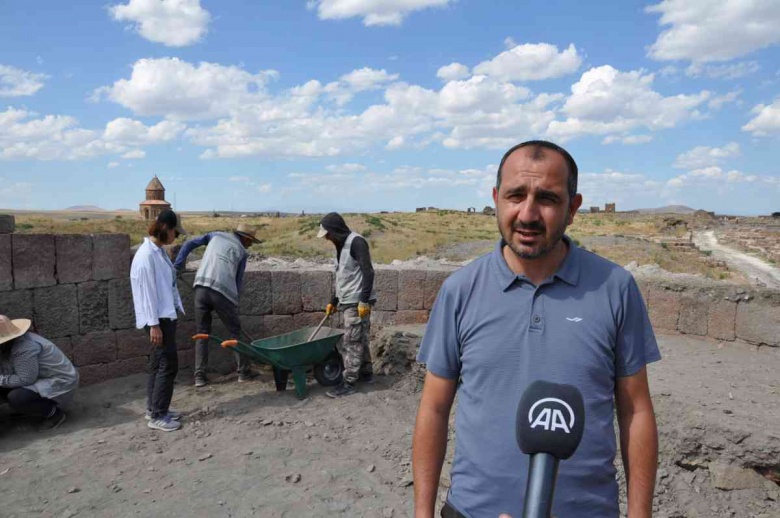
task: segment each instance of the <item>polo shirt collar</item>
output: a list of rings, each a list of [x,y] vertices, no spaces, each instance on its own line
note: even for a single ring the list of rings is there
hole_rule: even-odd
[[[579,280],[580,266],[579,247],[565,234],[562,239],[568,244],[568,252],[563,262],[556,273],[553,276],[572,286],[576,286]],[[502,290],[505,291],[518,279],[525,279],[525,277],[514,273],[507,264],[503,256],[503,248],[505,244],[504,240],[500,238],[492,254],[493,258],[494,269],[498,277]]]

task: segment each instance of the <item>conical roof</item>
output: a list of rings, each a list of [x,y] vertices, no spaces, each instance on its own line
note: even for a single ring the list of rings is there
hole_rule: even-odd
[[[164,187],[156,175],[155,175],[146,188],[146,190],[155,190],[164,191],[165,189]]]

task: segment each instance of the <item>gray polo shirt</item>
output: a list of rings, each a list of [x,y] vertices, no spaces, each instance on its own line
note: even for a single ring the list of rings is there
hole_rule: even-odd
[[[583,439],[574,456],[560,464],[553,511],[556,518],[613,517],[619,516],[617,478],[613,462],[617,451],[613,421],[616,378],[635,374],[645,365],[661,358],[641,294],[632,276],[621,267],[578,247],[565,237],[570,249],[558,272],[537,286],[511,271],[502,256],[502,241],[493,251],[452,274],[443,285],[434,304],[418,358],[436,376],[459,380],[455,426],[455,453],[448,501],[469,518],[495,518],[502,512],[521,517],[529,459],[519,450],[515,437],[515,415],[520,396],[529,384],[537,380],[576,385],[584,396],[586,417]]]

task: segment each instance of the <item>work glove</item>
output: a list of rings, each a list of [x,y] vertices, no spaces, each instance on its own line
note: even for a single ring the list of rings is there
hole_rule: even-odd
[[[371,308],[371,307],[368,303],[360,302],[358,305],[358,316],[362,319],[370,316]]]

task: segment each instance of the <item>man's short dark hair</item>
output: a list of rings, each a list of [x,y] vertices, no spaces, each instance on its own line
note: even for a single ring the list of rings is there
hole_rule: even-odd
[[[505,162],[512,153],[521,148],[531,147],[531,157],[534,161],[543,159],[544,153],[544,149],[555,151],[563,156],[568,166],[569,172],[568,180],[567,184],[570,201],[571,202],[577,193],[578,175],[578,167],[572,156],[563,148],[551,142],[542,140],[531,140],[516,145],[509,149],[503,156],[499,165],[497,172],[496,188],[500,188],[502,177],[502,169]]]

